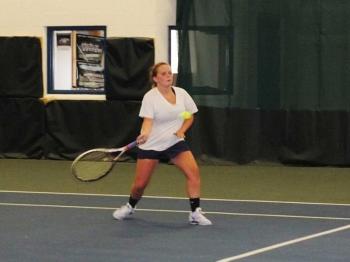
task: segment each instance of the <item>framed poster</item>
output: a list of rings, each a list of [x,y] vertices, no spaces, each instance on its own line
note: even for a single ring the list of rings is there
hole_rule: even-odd
[[[48,65],[48,94],[105,94],[105,50],[106,26],[60,26],[58,27],[47,27]]]
[[[73,50],[73,61],[72,88],[83,88],[87,89],[96,90],[104,88],[104,37],[79,34],[74,34],[73,36],[75,44],[75,50]]]

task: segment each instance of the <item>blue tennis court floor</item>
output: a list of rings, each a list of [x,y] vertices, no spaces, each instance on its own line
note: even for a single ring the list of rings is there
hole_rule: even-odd
[[[221,261],[323,261],[349,261],[350,253],[350,205],[340,204],[306,203],[219,199],[202,199],[202,206],[207,215],[213,222],[214,226],[193,226],[188,224],[188,200],[184,198],[176,198],[156,196],[147,196],[142,199],[133,217],[125,221],[117,221],[112,218],[113,210],[126,202],[127,196],[119,195],[81,194],[46,192],[0,191],[1,227],[1,261],[168,261]]]

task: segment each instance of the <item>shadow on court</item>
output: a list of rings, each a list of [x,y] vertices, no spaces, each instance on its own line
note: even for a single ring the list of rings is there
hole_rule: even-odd
[[[112,211],[127,200],[126,196],[10,192],[0,191],[1,225],[1,261],[169,261],[236,261],[346,261],[350,256],[350,205],[337,205],[219,200],[203,200],[202,205],[210,219],[214,222],[214,226],[193,226],[188,224],[188,200],[177,198],[145,197],[132,218],[125,221],[117,221],[112,218]]]

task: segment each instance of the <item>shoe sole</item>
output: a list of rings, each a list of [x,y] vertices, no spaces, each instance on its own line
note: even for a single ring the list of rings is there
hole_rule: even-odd
[[[201,224],[198,222],[194,221],[190,221],[189,224],[193,225],[197,225],[204,226],[212,225],[212,223],[210,224]]]

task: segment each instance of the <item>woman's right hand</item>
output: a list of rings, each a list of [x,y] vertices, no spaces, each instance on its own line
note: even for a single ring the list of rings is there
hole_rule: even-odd
[[[144,144],[148,139],[150,133],[152,129],[153,121],[153,119],[144,117],[146,118],[143,119],[142,127],[140,133],[136,140],[139,145]]]
[[[148,135],[146,134],[140,134],[137,138],[136,140],[139,145],[143,144],[147,141],[148,137]]]

